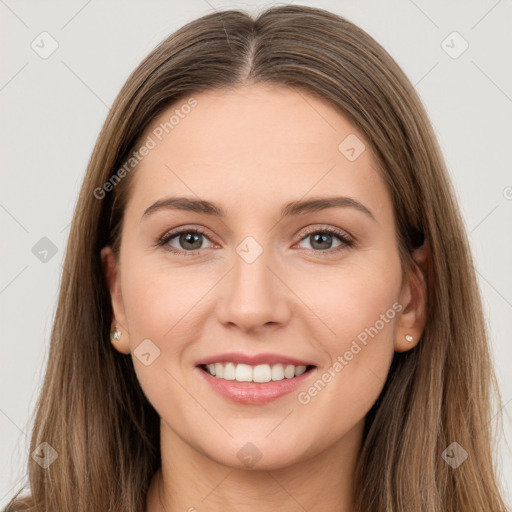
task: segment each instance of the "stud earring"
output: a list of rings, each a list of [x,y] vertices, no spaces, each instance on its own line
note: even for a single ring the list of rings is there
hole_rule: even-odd
[[[405,339],[409,342],[413,342],[413,338],[414,340],[413,336],[409,335],[405,335]]]
[[[117,328],[116,326],[112,331],[111,329],[110,338],[112,343],[114,343],[120,339],[121,333]]]

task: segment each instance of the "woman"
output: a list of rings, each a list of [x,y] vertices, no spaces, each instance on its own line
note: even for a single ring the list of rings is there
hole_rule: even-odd
[[[410,82],[385,50],[360,28],[327,11],[301,5],[270,8],[255,19],[236,9],[212,14],[191,22],[160,44],[129,77],[110,111],[91,158],[72,223],[46,376],[37,410],[29,460],[30,496],[11,500],[10,509],[142,511],[210,510],[477,511],[505,511],[492,462],[490,397],[495,385],[479,294],[467,239],[442,156],[424,109]]]

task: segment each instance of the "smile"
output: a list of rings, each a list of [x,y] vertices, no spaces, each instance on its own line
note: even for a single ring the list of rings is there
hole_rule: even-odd
[[[281,364],[267,364],[251,365],[240,363],[226,362],[224,363],[217,363],[201,365],[202,369],[218,379],[222,379],[230,381],[245,382],[264,383],[274,381],[280,381],[297,377],[314,367],[311,365],[307,366],[303,365]]]

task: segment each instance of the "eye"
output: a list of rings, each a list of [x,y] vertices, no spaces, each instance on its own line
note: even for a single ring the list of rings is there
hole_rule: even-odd
[[[165,234],[157,243],[158,246],[162,246],[167,250],[176,254],[185,256],[198,254],[199,250],[204,248],[203,243],[204,239],[209,240],[205,233],[201,229],[195,228],[185,229]],[[175,243],[178,244],[178,248],[170,242],[176,239]]]
[[[345,248],[354,246],[354,241],[344,232],[338,229],[330,227],[320,229],[318,228],[309,229],[301,240],[301,242],[306,240],[309,241],[311,250],[315,252],[323,252],[329,254],[345,249]],[[333,239],[338,239],[340,243],[332,250]]]

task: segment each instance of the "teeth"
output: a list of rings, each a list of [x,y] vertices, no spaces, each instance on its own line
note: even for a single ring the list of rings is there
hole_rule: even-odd
[[[225,363],[223,377],[226,380],[235,380],[236,375],[235,370],[235,365],[232,363]]]
[[[248,365],[244,364],[239,364],[236,366],[235,373],[235,380],[241,382],[251,382],[253,378],[253,374],[252,367]]]
[[[293,365],[287,365],[284,369],[284,377],[287,378],[292,378],[294,377],[295,369]]]
[[[216,363],[206,365],[207,372],[214,376],[227,380],[235,380],[239,382],[252,382],[263,383],[273,381],[278,381],[291,378],[302,375],[306,370],[306,366],[300,366],[277,364],[274,365],[264,364],[253,366],[245,364],[235,364],[230,361],[225,363]]]
[[[271,367],[266,364],[256,365],[252,371],[253,375],[252,376],[254,382],[258,382],[262,383],[271,381]]]
[[[303,366],[299,366],[295,367],[295,371],[294,374],[295,376],[299,376],[306,372],[306,366],[302,365]]]
[[[273,381],[277,381],[285,379],[284,378],[284,369],[282,364],[277,364],[272,366],[271,373],[271,377]]]

